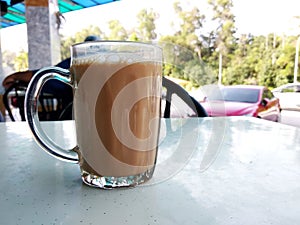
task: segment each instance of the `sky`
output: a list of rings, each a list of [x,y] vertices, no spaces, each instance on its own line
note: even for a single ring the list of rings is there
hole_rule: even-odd
[[[99,26],[103,31],[107,31],[107,22],[114,19],[118,19],[125,28],[129,29],[135,26],[137,21],[136,16],[139,11],[144,8],[152,8],[161,15],[156,23],[158,34],[163,35],[173,33],[175,28],[171,26],[172,21],[176,23],[176,17],[173,13],[173,3],[177,0],[122,0],[120,1],[86,9],[64,14],[66,19],[60,32],[65,36],[70,36],[75,33],[90,25]],[[280,34],[284,33],[289,34],[295,34],[299,28],[297,24],[300,24],[300,20],[293,18],[300,14],[300,0],[233,0],[234,6],[232,10],[236,17],[237,33],[251,33],[255,35],[261,34],[274,33]],[[9,49],[15,51],[26,50],[27,46],[27,34],[25,25],[20,25],[8,28],[1,29],[1,45],[2,51]],[[211,11],[207,5],[207,0],[181,0],[184,10],[187,10],[194,6],[199,7],[201,13],[208,15],[207,21],[211,15]],[[14,41],[13,37],[19,38]],[[17,31],[18,35],[14,35]]]
[[[238,28],[240,33],[246,33],[250,32],[254,34],[261,34],[272,33],[274,32],[279,34],[283,33],[290,34],[300,33],[299,31],[300,19],[295,19],[294,16],[300,16],[300,0],[233,0],[234,5],[233,12],[236,17],[236,24]]]

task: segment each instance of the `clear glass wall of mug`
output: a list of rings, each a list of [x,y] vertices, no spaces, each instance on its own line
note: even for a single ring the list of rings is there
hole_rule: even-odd
[[[128,187],[143,183],[152,177],[156,162],[160,123],[160,103],[162,83],[162,51],[160,47],[150,44],[135,42],[103,41],[89,42],[77,44],[71,47],[71,70],[65,70],[55,67],[41,69],[33,78],[28,88],[25,101],[26,113],[26,119],[36,140],[45,151],[59,159],[80,164],[82,180],[88,185],[103,188]],[[40,128],[37,113],[38,93],[45,81],[50,79],[57,79],[72,86],[74,90],[73,112],[76,126],[77,146],[69,150],[63,149],[55,144]]]

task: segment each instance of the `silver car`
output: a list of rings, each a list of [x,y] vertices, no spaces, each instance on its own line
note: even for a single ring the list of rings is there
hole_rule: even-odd
[[[281,109],[288,110],[295,110],[300,111],[300,83],[290,83],[278,87],[272,90],[273,93],[275,97],[279,98],[280,105]]]

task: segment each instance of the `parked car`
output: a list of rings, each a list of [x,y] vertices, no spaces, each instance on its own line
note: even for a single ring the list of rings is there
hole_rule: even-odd
[[[278,87],[272,90],[272,92],[278,99],[279,97],[281,109],[288,110],[299,110],[300,112],[300,83],[290,83]]]
[[[280,108],[279,99],[275,97],[272,93],[268,88],[263,86],[247,85],[235,85],[233,86],[216,86],[213,88],[210,87],[209,91],[203,91],[206,93],[206,97],[204,99],[201,103],[206,110],[209,116],[250,116],[269,120],[274,121],[280,121]]]

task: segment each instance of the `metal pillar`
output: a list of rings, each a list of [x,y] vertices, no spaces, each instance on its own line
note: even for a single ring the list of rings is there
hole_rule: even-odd
[[[218,85],[222,85],[222,60],[223,62],[222,58],[222,54],[223,53],[219,52],[219,66],[218,81]]]
[[[25,0],[26,10],[27,35],[28,41],[28,51],[29,69],[38,69],[42,67],[47,66],[54,65],[59,62],[61,58],[60,53],[60,39],[56,19],[57,19],[56,14],[58,11],[57,0]]]
[[[2,55],[1,40],[1,32],[2,30],[0,25],[0,95],[1,95],[4,93],[4,89],[2,85],[2,81],[3,81],[5,75],[4,74],[3,66],[2,62],[3,63],[2,59]]]
[[[3,101],[4,87],[2,86],[2,82],[4,78],[4,74],[2,61],[2,57],[1,40],[1,25],[0,28],[0,112],[4,118],[5,114],[5,108],[3,102]]]
[[[2,59],[2,55],[1,40],[1,25],[0,27],[0,78],[4,77],[3,70]],[[2,80],[1,78],[0,80]]]
[[[298,66],[299,60],[298,61],[299,55],[299,48],[300,40],[300,36],[299,36],[296,43],[296,48],[295,57],[294,72],[294,78],[293,82],[296,83],[297,81],[298,70]]]

